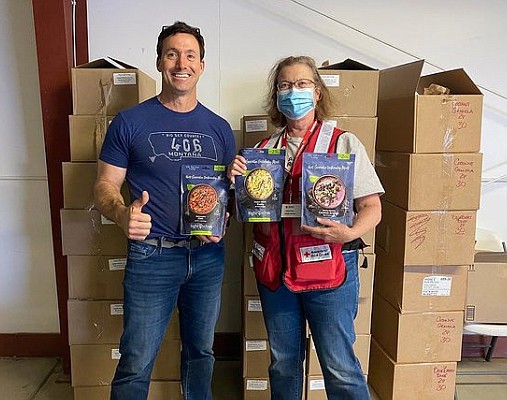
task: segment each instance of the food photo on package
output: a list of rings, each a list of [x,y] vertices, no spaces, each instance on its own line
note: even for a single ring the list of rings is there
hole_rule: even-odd
[[[281,217],[281,213],[283,196],[284,178],[285,150],[279,149],[245,148],[240,150],[239,154],[245,158],[246,162],[247,170],[243,175],[235,177],[235,187],[236,217],[239,222],[268,222],[279,221]]]
[[[183,165],[181,171],[181,202],[182,206],[181,219],[181,233],[187,235],[214,235],[221,236],[224,234],[226,213],[228,198],[229,181],[226,175],[226,167],[222,165]]]
[[[354,214],[353,205],[354,173],[355,154],[319,153],[303,153],[301,186],[302,190],[302,224],[312,226],[318,226],[317,217],[325,218],[351,226],[353,221]]]

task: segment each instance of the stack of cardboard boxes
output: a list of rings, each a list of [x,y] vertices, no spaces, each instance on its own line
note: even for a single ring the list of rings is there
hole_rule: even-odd
[[[332,120],[336,121],[337,127],[354,133],[364,145],[371,161],[375,160],[375,146],[377,123],[377,99],[379,72],[352,60],[321,69],[320,74],[331,91],[335,105]],[[268,367],[270,362],[269,345],[253,270],[252,236],[252,224],[246,223],[244,227],[245,252],[243,266],[242,286],[243,300],[243,363],[244,399],[269,399]],[[368,370],[371,330],[371,311],[373,292],[373,276],[375,267],[374,238],[375,233],[373,230],[362,238],[369,245],[361,254],[359,261],[359,270],[360,288],[358,313],[355,323],[357,337],[355,350],[365,374]],[[305,370],[305,398],[310,400],[325,399],[326,397],[322,374],[310,331],[307,342],[308,349]],[[241,122],[243,147],[253,147],[258,141],[276,132],[266,115],[248,115],[243,117]]]
[[[376,270],[372,322],[372,344],[370,360],[369,382],[382,399],[405,399],[410,398],[453,399],[457,362],[461,356],[462,329],[468,266],[473,263],[476,219],[476,213],[479,206],[482,154],[479,153],[481,128],[482,94],[463,70],[448,71],[421,77],[423,60],[408,64],[381,71],[379,83],[379,120],[377,142],[376,168],[386,192],[383,198],[383,218],[376,231],[377,266]],[[429,94],[424,92],[432,83],[451,90],[449,94]]]
[[[69,340],[71,355],[71,376],[75,400],[105,400],[109,398],[110,385],[119,357],[119,342],[122,331],[123,297],[122,282],[126,259],[126,238],[122,230],[93,209],[93,186],[96,175],[98,155],[109,123],[117,112],[155,95],[155,81],[140,70],[112,59],[100,59],[72,69],[73,115],[69,116],[71,152],[71,162],[63,163],[64,207],[61,211],[63,255],[67,255],[69,296],[68,305]],[[152,376],[153,380],[150,390],[150,399],[181,399],[179,357],[173,356],[181,351],[177,318],[173,317],[168,330]],[[128,199],[128,192],[123,189],[123,195]]]
[[[261,305],[256,281],[253,270],[253,256],[252,252],[253,230],[253,223],[243,223],[244,252],[242,272],[242,347],[244,400],[267,400],[271,399],[268,372],[270,361],[270,352],[266,329],[263,318]],[[241,122],[242,132],[242,148],[253,147],[256,143],[274,133],[275,129],[266,115],[252,115],[243,117]]]
[[[369,159],[373,163],[375,159],[375,149],[377,125],[377,106],[379,71],[351,59],[347,59],[343,62],[319,68],[319,73],[329,89],[333,100],[332,118],[340,129],[354,133],[364,145]],[[356,337],[354,348],[356,355],[360,362],[364,375],[368,375],[371,330],[371,315],[373,292],[373,281],[376,259],[374,246],[375,240],[375,229],[362,238],[368,246],[360,254],[358,263],[360,288],[358,310],[357,316],[354,322]],[[307,346],[306,383],[306,400],[326,400],[326,396],[323,377],[311,333],[310,331]]]

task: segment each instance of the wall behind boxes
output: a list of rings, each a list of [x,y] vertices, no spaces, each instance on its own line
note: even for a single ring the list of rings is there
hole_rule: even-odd
[[[507,84],[501,68],[507,64],[507,55],[500,51],[507,29],[501,18],[507,11],[507,4],[499,0],[491,0],[486,7],[468,2],[443,4],[434,0],[415,4],[393,0],[386,0],[380,8],[374,0],[344,5],[332,0],[273,1],[267,0],[209,0],[191,8],[173,1],[153,0],[142,5],[135,0],[88,0],[90,60],[108,55],[134,65],[155,78],[160,89],[160,79],[155,67],[155,43],[160,27],[179,19],[201,27],[207,43],[206,69],[199,86],[199,99],[229,120],[234,130],[239,130],[240,117],[245,114],[263,114],[262,101],[267,73],[277,58],[292,54],[310,54],[320,63],[328,59],[334,63],[350,57],[378,69],[413,61],[417,57],[427,59],[425,74],[463,67],[485,94],[482,130],[483,174],[485,180],[507,173]],[[0,1],[0,58],[5,61],[0,67],[2,97],[0,139],[9,144],[0,148],[0,185],[6,205],[0,210],[0,220],[4,223],[0,248],[0,332],[58,332],[52,249],[40,115],[37,75],[30,2]],[[505,210],[507,184],[504,179],[490,184],[484,182],[477,226],[496,231],[507,242],[507,216],[498,217],[498,210]],[[240,311],[238,304],[241,255],[236,266],[230,265],[224,288],[223,316],[219,324],[219,331],[239,331]],[[28,30],[18,31],[15,26],[28,26]]]

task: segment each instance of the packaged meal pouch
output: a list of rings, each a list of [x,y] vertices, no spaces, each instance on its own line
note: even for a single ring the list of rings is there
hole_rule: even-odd
[[[313,226],[319,226],[316,217],[325,218],[352,226],[354,214],[353,205],[354,167],[355,154],[317,153],[303,153],[302,170],[302,224]]]
[[[181,218],[181,226],[180,233],[188,235],[212,235],[223,236],[225,227],[225,219],[228,197],[228,193],[229,181],[226,175],[226,167],[222,165],[183,165],[181,169],[181,203],[182,207]]]
[[[246,160],[247,170],[242,176],[235,176],[235,183],[236,211],[238,221],[243,222],[266,222],[279,221],[281,217],[282,200],[283,200],[285,150],[279,149],[246,148],[241,150],[239,154],[243,156]]]

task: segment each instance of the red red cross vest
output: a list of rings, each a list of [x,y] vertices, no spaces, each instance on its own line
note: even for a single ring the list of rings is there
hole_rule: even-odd
[[[254,264],[254,269],[257,280],[271,290],[276,290],[283,282],[290,291],[297,292],[335,288],[341,285],[345,278],[346,267],[342,254],[342,243],[328,243],[303,232],[299,229],[301,218],[282,218],[281,222],[265,223],[255,223],[254,228],[253,256]],[[305,152],[328,152],[335,153],[337,140],[343,131],[335,127],[335,121],[325,121],[324,123],[316,122],[304,137],[300,147]],[[302,173],[302,158],[300,149],[295,158],[290,172],[285,182],[284,193],[284,203],[301,203],[300,181]],[[308,261],[304,254],[316,246],[329,246],[331,255],[330,259],[314,261]],[[282,132],[278,132],[271,137],[262,141],[258,147],[274,147],[281,146]]]

